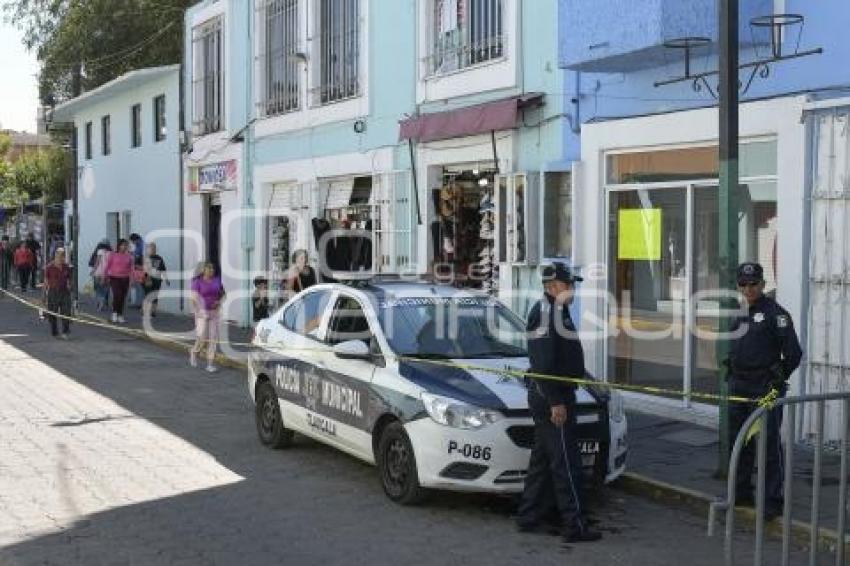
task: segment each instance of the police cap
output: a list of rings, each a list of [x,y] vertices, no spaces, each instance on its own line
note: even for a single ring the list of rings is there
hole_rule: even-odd
[[[542,271],[542,279],[544,283],[554,280],[572,284],[573,283],[583,281],[583,278],[573,273],[567,265],[561,262],[553,262],[552,264],[544,267]]]
[[[753,262],[746,262],[739,265],[737,272],[737,280],[739,284],[744,283],[758,283],[763,281],[764,274],[762,266],[760,264]]]

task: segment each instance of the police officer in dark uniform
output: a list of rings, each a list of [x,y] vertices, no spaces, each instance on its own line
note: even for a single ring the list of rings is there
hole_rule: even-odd
[[[734,321],[731,328],[733,335],[739,336],[732,341],[729,361],[730,369],[730,395],[759,399],[774,390],[781,396],[786,393],[788,379],[801,362],[802,350],[790,316],[786,310],[764,294],[763,267],[757,263],[748,262],[740,265],[737,271],[737,283],[748,310]],[[783,408],[779,407],[769,412],[767,423],[767,441],[765,517],[769,520],[781,515],[783,506],[783,460],[780,435]],[[752,479],[754,466],[755,440],[744,446],[739,463],[736,480],[736,500],[742,505],[752,505],[754,501]],[[731,403],[730,408],[730,448],[733,444],[747,418],[758,406],[753,403]]]
[[[519,530],[525,532],[537,531],[550,510],[553,499],[557,506],[562,537],[565,542],[595,541],[601,538],[601,533],[589,529],[584,514],[581,479],[582,467],[576,436],[576,404],[575,385],[567,382],[543,379],[528,379],[528,399],[535,427],[534,443],[517,520]],[[574,299],[575,282],[583,280],[576,276],[563,263],[556,263],[543,269],[544,297],[530,311],[527,327],[531,372],[546,375],[582,378],[585,374],[583,350],[569,312],[569,306]]]

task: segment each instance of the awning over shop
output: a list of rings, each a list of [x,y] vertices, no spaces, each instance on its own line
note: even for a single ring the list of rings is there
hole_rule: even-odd
[[[525,108],[542,106],[543,93],[530,93],[525,95],[453,110],[426,114],[400,121],[400,140],[409,140],[425,142],[468,136],[515,128],[519,119],[519,111]]]

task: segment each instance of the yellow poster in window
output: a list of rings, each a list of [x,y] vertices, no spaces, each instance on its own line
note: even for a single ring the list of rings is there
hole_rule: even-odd
[[[618,217],[618,260],[649,260],[656,261],[661,260],[662,209],[620,209]]]

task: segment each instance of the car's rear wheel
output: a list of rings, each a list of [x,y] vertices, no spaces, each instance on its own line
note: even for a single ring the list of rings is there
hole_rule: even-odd
[[[257,385],[255,410],[256,424],[259,438],[262,444],[271,448],[278,449],[287,447],[292,444],[294,433],[284,427],[283,421],[276,393],[271,384],[267,382],[262,382]]]
[[[422,501],[426,492],[420,485],[418,479],[418,471],[412,445],[401,423],[393,422],[385,428],[379,442],[378,449],[378,466],[382,486],[386,494],[392,501],[404,505],[413,505]]]

